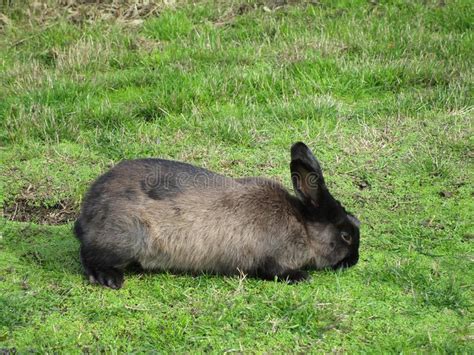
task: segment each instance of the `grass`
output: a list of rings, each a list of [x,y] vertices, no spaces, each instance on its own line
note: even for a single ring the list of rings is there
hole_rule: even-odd
[[[200,352],[408,352],[473,353],[473,336],[473,165],[473,3],[467,0],[411,2],[321,1],[278,6],[270,1],[221,1],[156,3],[155,11],[123,20],[100,15],[111,6],[79,3],[70,12],[62,11],[54,1],[45,2],[41,11],[7,2],[0,13],[0,149],[2,219],[0,241],[0,351],[72,352],[121,351]],[[117,292],[90,285],[82,277],[77,245],[70,228],[90,181],[121,159],[156,156],[188,161],[232,176],[256,175],[274,177],[290,186],[288,167],[289,146],[300,139],[312,147],[322,163],[330,189],[362,222],[361,261],[355,268],[341,272],[313,272],[311,282],[293,286],[235,277],[183,276],[168,274],[127,274],[125,287]]]

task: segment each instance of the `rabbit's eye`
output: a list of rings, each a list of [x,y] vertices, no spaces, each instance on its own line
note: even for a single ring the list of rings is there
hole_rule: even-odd
[[[352,245],[352,237],[349,233],[345,232],[342,232],[341,235],[341,237],[344,241],[345,242],[350,245],[351,243]]]

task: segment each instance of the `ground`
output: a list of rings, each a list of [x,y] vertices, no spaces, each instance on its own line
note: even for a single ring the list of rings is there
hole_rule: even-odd
[[[306,352],[443,352],[474,353],[472,304],[474,279],[473,176],[473,5],[472,1],[229,1],[161,2],[113,1],[49,1],[22,4],[4,0],[0,13],[0,200],[3,206],[0,240],[0,352],[27,351],[49,352],[144,351],[180,352],[187,351]],[[165,157],[189,162],[232,176],[268,176],[289,186],[289,145],[300,140],[309,144],[321,162],[329,188],[361,221],[361,261],[350,270],[313,272],[310,282],[294,285],[232,277],[129,273],[121,291],[89,285],[82,275],[78,255],[78,244],[70,230],[89,182],[120,160],[138,157]]]

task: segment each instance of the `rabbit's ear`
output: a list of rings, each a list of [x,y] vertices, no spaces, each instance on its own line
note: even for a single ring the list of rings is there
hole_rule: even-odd
[[[304,143],[298,142],[293,145],[291,149],[291,161],[290,168],[293,185],[295,192],[302,201],[306,203],[309,202],[316,206],[320,206],[320,200],[322,196],[322,190],[326,188],[321,168],[319,163],[310,150]]]
[[[358,228],[359,228],[361,223],[358,218],[353,215],[349,213],[347,216],[350,221]]]

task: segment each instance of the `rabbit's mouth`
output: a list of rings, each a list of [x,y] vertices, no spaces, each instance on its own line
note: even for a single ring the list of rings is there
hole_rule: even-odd
[[[335,269],[333,270],[347,268],[354,266],[358,262],[359,256],[358,252],[356,252],[350,254],[340,261],[335,265],[331,268]]]

